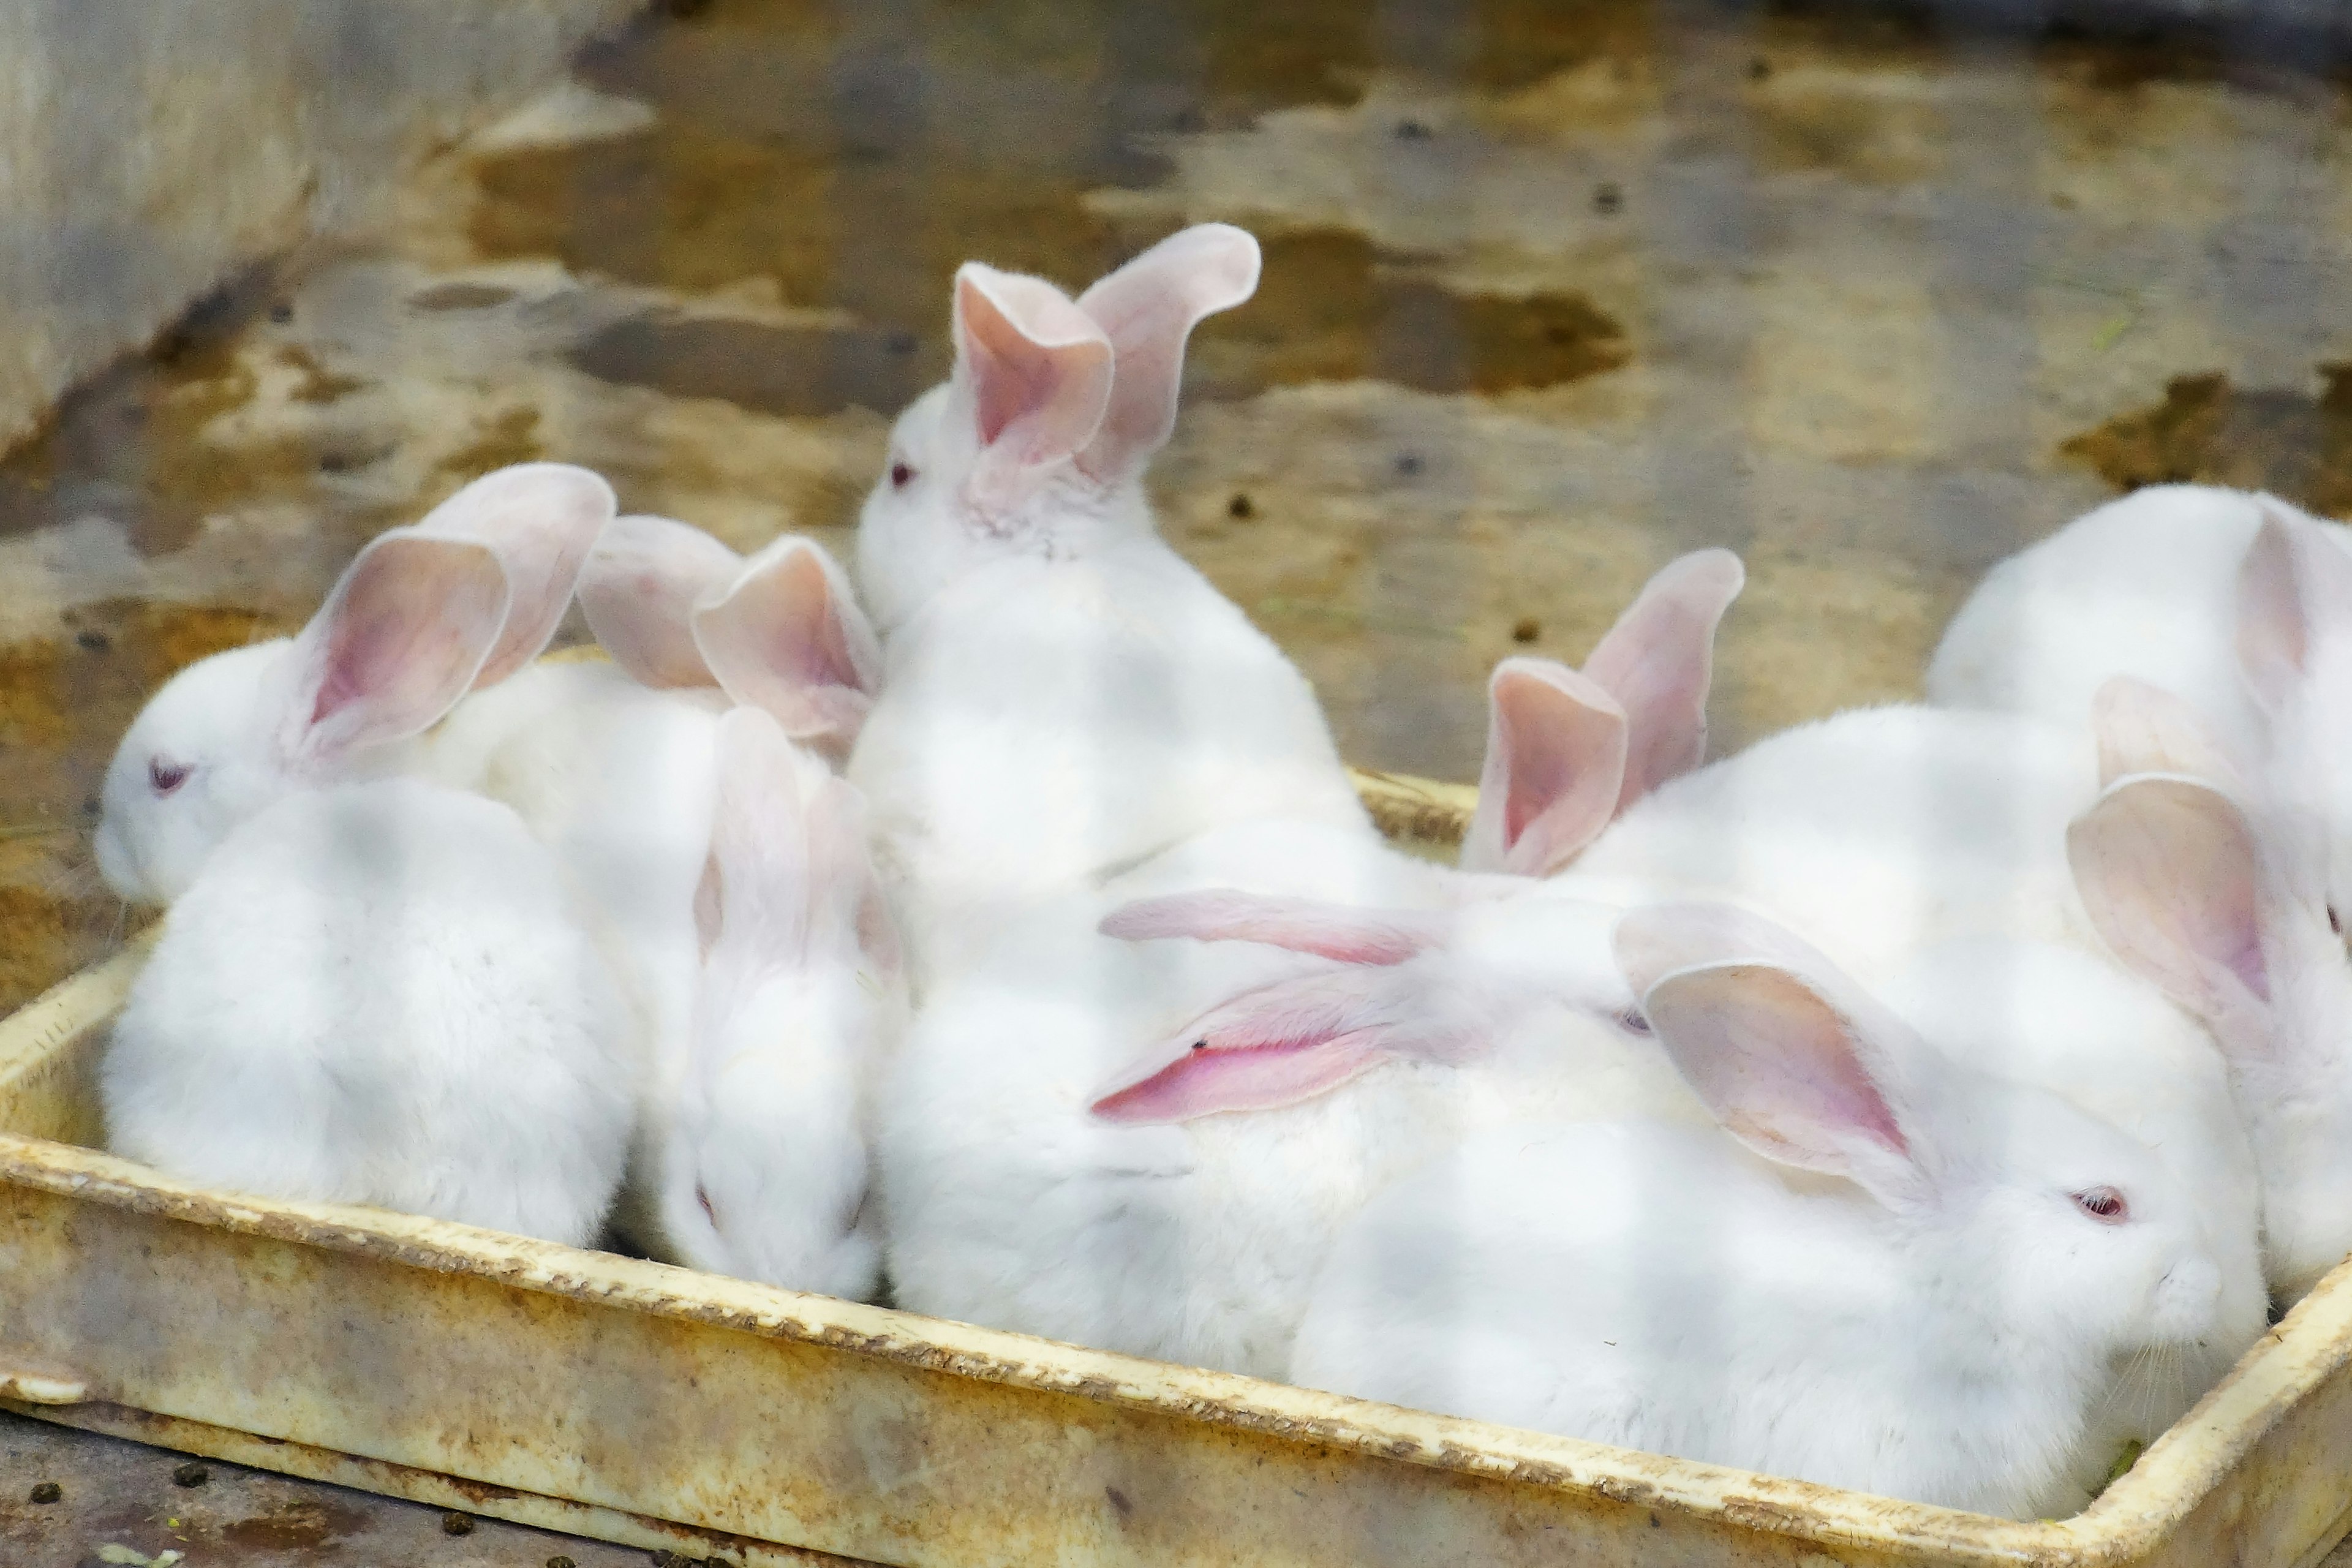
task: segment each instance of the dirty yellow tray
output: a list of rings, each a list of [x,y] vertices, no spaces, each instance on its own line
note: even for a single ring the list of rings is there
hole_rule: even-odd
[[[2003,1521],[1176,1367],[385,1212],[253,1200],[194,1189],[94,1151],[97,1052],[143,955],[136,947],[56,988],[0,1026],[0,1405],[30,1415],[249,1465],[587,1535],[750,1565],[852,1559],[922,1568],[1008,1564],[1502,1565],[2172,1564],[2183,1568],[2311,1568],[2352,1522],[2352,1269],[2338,1270],[2084,1515],[2053,1524]],[[1458,828],[1466,790],[1366,775],[1359,781],[1392,834],[1437,841]]]

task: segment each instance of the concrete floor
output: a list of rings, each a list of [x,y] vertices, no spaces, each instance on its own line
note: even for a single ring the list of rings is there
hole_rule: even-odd
[[[1643,574],[1676,550],[1719,542],[1746,553],[1753,584],[1725,626],[1716,731],[1725,745],[1849,703],[1907,695],[1943,618],[1983,565],[2121,488],[2165,477],[2262,484],[2342,517],[2352,506],[2352,108],[2340,59],[2306,37],[2285,61],[2226,31],[2125,43],[1989,33],[1844,6],[1622,0],[1161,5],[675,0],[581,58],[568,85],[410,180],[388,227],[246,275],[138,358],[79,393],[0,465],[0,1002],[9,1006],[111,944],[121,920],[89,872],[84,829],[105,755],[145,692],[188,658],[299,621],[359,542],[503,461],[564,457],[607,471],[629,508],[681,515],[747,548],[791,527],[843,545],[894,408],[943,370],[948,277],[969,256],[1080,284],[1185,221],[1242,221],[1266,242],[1262,294],[1199,337],[1181,433],[1152,477],[1166,532],[1290,649],[1318,682],[1352,759],[1448,778],[1475,773],[1484,671],[1515,649],[1580,658]]]

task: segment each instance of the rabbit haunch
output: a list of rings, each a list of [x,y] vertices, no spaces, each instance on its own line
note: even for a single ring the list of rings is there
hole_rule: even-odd
[[[1630,1029],[1631,999],[1606,952],[1613,909],[1525,877],[1453,872],[1392,851],[1354,823],[1265,816],[1201,833],[1095,889],[1040,900],[929,989],[885,1097],[877,1147],[898,1301],[919,1310],[1201,1364],[1278,1375],[1316,1263],[1334,1229],[1380,1185],[1469,1128],[1530,1113],[1686,1100]],[[1496,867],[1551,868],[1572,853],[1625,800],[1698,757],[1712,633],[1739,579],[1737,560],[1711,551],[1668,565],[1601,644],[1583,674],[1539,660],[1514,660],[1496,675],[1491,726],[1509,806],[1486,837]],[[1223,915],[1241,904],[1261,905],[1265,920],[1234,930]],[[1566,711],[1590,754],[1548,733]],[[1442,931],[1460,948],[1412,962]],[[1529,894],[1528,910],[1505,911],[1508,892]]]
[[[1209,224],[1171,237],[1073,300],[1048,283],[968,263],[955,279],[953,374],[901,415],[883,473],[861,511],[857,551],[860,582],[885,639],[887,680],[848,769],[871,803],[877,851],[896,889],[921,983],[1000,919],[1030,902],[1078,889],[1223,822],[1281,816],[1339,826],[1375,841],[1308,685],[1276,646],[1155,533],[1139,472],[1173,427],[1186,338],[1200,318],[1245,300],[1256,286],[1258,248],[1245,232]]]
[[[109,1148],[205,1186],[290,1199],[371,1204],[580,1246],[591,1243],[623,1173],[639,1068],[624,1008],[550,858],[506,806],[419,781],[394,779],[299,793],[255,815],[226,837],[174,906],[114,1028],[100,1076]]]
[[[1917,1037],[1899,980],[1874,997],[1790,933],[1728,907],[1661,906],[1624,916],[1614,944],[1661,1047],[1724,1129],[1635,1120],[1486,1135],[1376,1198],[1334,1247],[1299,1333],[1291,1375],[1312,1386],[1918,1500],[2021,1517],[2073,1510],[2086,1455],[2102,1461],[2087,1418],[2106,1396],[2116,1361],[2189,1344],[2210,1331],[2220,1282],[2189,1195],[2147,1149],[2054,1095],[1970,1070],[1969,1021],[1935,1016],[1933,1044]],[[1973,984],[1982,954],[1960,954],[1960,975]],[[1946,954],[1925,953],[1916,972],[1932,976]]]

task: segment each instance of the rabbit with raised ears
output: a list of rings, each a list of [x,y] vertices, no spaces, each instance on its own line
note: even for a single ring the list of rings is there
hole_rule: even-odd
[[[470,483],[415,524],[388,531],[363,548],[301,634],[215,655],[181,671],[151,699],[122,740],[105,776],[95,849],[100,871],[116,894],[135,902],[166,904],[192,883],[210,851],[241,823],[292,793],[341,782],[412,773],[437,776],[425,732],[473,689],[503,681],[532,659],[554,633],[593,542],[614,511],[611,489],[596,474],[566,465],[533,463],[500,470]]]
[[[1722,1128],[1633,1121],[1485,1135],[1376,1198],[1336,1246],[1298,1335],[1292,1377],[1311,1386],[1891,1496],[2021,1518],[2074,1510],[2087,1456],[2103,1462],[2087,1424],[2121,1358],[2169,1352],[2210,1332],[2219,1279],[2189,1195],[2147,1148],[2056,1096],[1969,1070],[1966,1046],[1930,1046],[1886,997],[1866,991],[1785,929],[1729,908],[1671,904],[1628,913],[1614,945],[1661,1047]]]
[[[2124,963],[2204,1021],[2223,1049],[2262,1178],[2265,1269],[2280,1303],[2294,1301],[2352,1251],[2352,975],[2327,858],[2317,847],[2329,834],[2324,805],[2252,789],[2222,746],[2182,700],[2137,681],[2118,678],[2095,699],[2106,790],[2072,829],[2068,845],[2090,918]]]
[[[935,965],[934,930],[982,932],[1025,903],[1081,889],[1219,824],[1265,816],[1318,821],[1372,837],[1309,685],[1273,643],[1155,534],[1139,473],[1172,429],[1186,340],[1199,319],[1248,299],[1259,271],[1256,243],[1240,229],[1208,224],[1171,236],[1072,300],[1051,284],[967,263],[955,280],[953,375],[907,409],[893,432],[887,467],[861,513],[857,550],[860,581],[886,644],[887,679],[848,769],[869,800],[884,870],[897,887],[920,976]]]
[[[660,1216],[672,1252],[693,1268],[857,1300],[876,1288],[880,1248],[865,1205],[867,1183],[865,1119],[870,1081],[901,1027],[903,1004],[887,931],[876,930],[860,800],[762,710],[739,707],[719,721],[715,824],[696,914],[703,957],[689,1058],[660,1139]]]
[[[173,907],[113,1031],[100,1075],[108,1148],[198,1185],[289,1199],[373,1205],[578,1246],[591,1245],[624,1172],[639,1068],[626,1013],[550,858],[509,807],[412,778],[297,791],[229,831]]]

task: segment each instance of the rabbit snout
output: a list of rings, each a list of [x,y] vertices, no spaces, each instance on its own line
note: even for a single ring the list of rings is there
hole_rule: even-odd
[[[2151,1330],[2158,1341],[2189,1341],[2199,1338],[2210,1324],[2219,1302],[2221,1281],[2219,1267],[2211,1258],[2200,1255],[2179,1260],[2158,1279],[2151,1297]]]

